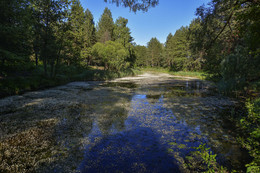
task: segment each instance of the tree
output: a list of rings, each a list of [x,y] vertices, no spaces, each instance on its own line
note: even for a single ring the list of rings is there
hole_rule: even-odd
[[[201,22],[201,28],[197,34],[196,39],[196,43],[201,43],[203,44],[192,46],[198,48],[199,52],[203,52],[203,58],[205,59],[204,68],[208,73],[212,74],[217,81],[221,81],[222,88],[230,88],[232,91],[239,88],[232,86],[237,86],[241,89],[249,86],[251,82],[259,80],[260,72],[259,51],[260,47],[259,32],[260,23],[260,19],[256,17],[260,14],[260,5],[259,1],[243,0],[232,1],[220,0],[213,0],[209,7],[202,6],[197,9],[197,14]],[[241,67],[243,66],[244,71],[231,71]],[[235,64],[236,68],[226,68]],[[230,79],[237,79],[235,80],[228,80]],[[233,77],[230,75],[233,74]]]
[[[126,26],[128,22],[128,20],[122,17],[120,17],[116,20],[115,24],[114,33],[114,37],[116,41],[120,43],[125,47],[127,47],[127,45],[133,41],[133,39],[130,34],[131,34],[130,29]]]
[[[139,66],[149,66],[148,57],[147,58],[148,51],[146,46],[142,46],[138,45],[136,46],[135,47],[136,61],[136,65]]]
[[[93,15],[92,14],[88,9],[86,9],[85,14],[85,19],[83,27],[84,29],[84,36],[83,47],[81,51],[81,56],[84,61],[83,62],[84,65],[87,65],[91,63],[91,48],[96,42],[96,32]]]
[[[129,64],[131,63],[127,62],[128,52],[129,54],[128,50],[123,47],[120,43],[112,41],[108,41],[105,43],[97,43],[93,46],[92,51],[93,56],[97,58],[95,59],[100,63],[104,65],[104,69],[106,70],[119,71],[127,68],[131,65]]]
[[[163,45],[159,42],[157,38],[153,38],[147,43],[148,51],[148,57],[149,65],[152,66],[160,66],[160,62],[162,57]]]
[[[1,68],[0,75],[2,76],[6,76],[10,73],[13,73],[19,70],[25,69],[25,66],[30,61],[29,57],[32,51],[31,46],[31,33],[30,24],[31,26],[30,16],[31,12],[29,6],[29,0],[21,0],[17,1],[13,0],[2,0],[0,3],[0,41],[0,70]],[[21,65],[24,65],[22,68]]]
[[[173,63],[172,60],[173,60],[172,56],[173,44],[171,44],[171,39],[172,41],[173,35],[170,33],[169,33],[166,40],[165,45],[165,50],[164,48],[165,52],[164,50],[165,55],[164,53],[165,57],[164,58],[167,65],[167,66],[172,68]]]
[[[186,61],[190,56],[189,46],[189,42],[187,38],[188,28],[186,27],[182,27],[176,31],[173,37],[171,37],[168,41],[167,48],[168,46],[168,55],[170,60],[169,60],[171,64],[171,69],[179,71],[180,70],[184,70]]]
[[[84,43],[86,47],[90,47],[94,45],[96,41],[96,32],[94,20],[93,16],[89,9],[86,9],[85,13],[84,30],[85,34],[84,37],[85,35],[84,42],[86,43]]]
[[[132,43],[133,39],[131,35],[130,29],[127,26],[128,20],[122,17],[120,17],[116,20],[114,30],[114,38],[116,42],[118,42],[124,46],[129,52],[129,57],[127,59],[128,62],[131,62],[131,66],[135,66],[134,65],[136,59],[134,49],[134,47]]]
[[[201,43],[198,39],[197,35],[201,32],[202,27],[201,24],[201,20],[198,18],[194,18],[196,19],[193,19],[188,28],[188,40],[190,44],[189,45],[189,49],[191,53],[191,55],[186,64],[186,68],[191,71],[200,71],[202,70],[202,66],[205,60],[204,61],[203,55],[205,54],[203,49],[200,49]]]
[[[117,6],[122,5],[120,6],[129,7],[130,9],[130,11],[134,11],[135,12],[140,10],[143,11],[149,11],[147,10],[151,7],[154,7],[159,4],[159,0],[109,0],[109,2],[114,3],[116,3]],[[108,0],[103,0],[106,2],[108,2]]]
[[[105,43],[106,41],[113,40],[113,36],[114,24],[111,11],[107,8],[105,8],[103,13],[98,23],[97,30],[97,40],[102,43]]]
[[[79,63],[81,60],[81,50],[83,49],[85,40],[84,38],[85,32],[84,24],[85,20],[85,17],[84,10],[79,0],[74,0],[72,3],[71,8],[71,12],[70,12],[68,20],[70,29],[68,31],[68,38],[70,42],[70,51],[69,58],[71,63],[75,64],[79,64]]]
[[[43,62],[45,75],[47,76],[48,75],[48,71],[47,66],[49,65],[51,66],[50,71],[50,75],[52,78],[55,73],[54,72],[54,68],[56,61],[59,56],[60,51],[59,50],[60,44],[58,43],[57,36],[57,32],[60,31],[60,28],[66,16],[66,10],[68,6],[68,1],[66,0],[39,0],[34,5],[38,8],[34,8],[40,12],[39,17],[36,24],[37,25],[41,27],[40,38],[40,44],[41,42],[40,51],[40,57]],[[36,26],[35,29],[37,28]]]

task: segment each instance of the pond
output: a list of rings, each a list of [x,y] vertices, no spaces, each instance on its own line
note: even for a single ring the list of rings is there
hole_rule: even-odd
[[[27,93],[21,96],[13,96],[0,100],[0,143],[0,151],[2,155],[0,169],[11,172],[15,170],[21,172],[46,172],[50,171],[59,172],[190,172],[184,166],[186,156],[201,144],[206,144],[212,153],[217,154],[217,162],[230,170],[234,169],[243,172],[245,164],[249,162],[248,155],[237,142],[236,138],[239,132],[229,119],[236,101],[230,99],[217,94],[213,85],[208,82],[192,78],[178,78],[164,74],[144,74],[136,77],[123,78],[108,82],[76,82],[47,90]]]

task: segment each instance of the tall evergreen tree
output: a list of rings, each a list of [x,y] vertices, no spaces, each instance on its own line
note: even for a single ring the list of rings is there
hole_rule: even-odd
[[[170,48],[171,48],[169,53],[171,58],[172,70],[184,70],[186,61],[191,56],[190,54],[188,36],[187,38],[188,31],[188,27],[182,27],[176,31],[173,37],[169,40],[169,44]]]
[[[96,42],[96,32],[93,15],[92,14],[88,9],[86,9],[85,14],[85,19],[83,27],[84,27],[84,40],[83,49],[81,51],[81,56],[83,60],[83,64],[86,65],[90,64],[91,62],[91,48]]]
[[[114,28],[114,24],[111,11],[107,8],[105,8],[103,13],[98,23],[97,30],[97,40],[102,43],[106,43],[104,42],[111,40],[115,40],[113,39],[114,37],[113,32]]]
[[[125,47],[128,46],[126,45],[130,43],[134,40],[133,39],[130,34],[131,34],[130,30],[127,26],[128,20],[122,17],[120,17],[116,20],[115,24],[114,35],[115,41],[119,42],[120,43]]]
[[[114,33],[114,37],[115,41],[120,43],[121,44],[127,49],[128,49],[129,53],[129,58],[128,56],[127,61],[131,62],[131,66],[133,66],[135,62],[136,58],[134,50],[134,46],[132,44],[133,39],[131,35],[130,29],[127,27],[128,19],[122,18],[124,17],[120,17],[116,20],[115,24]]]
[[[187,69],[193,71],[200,71],[202,70],[202,66],[204,62],[204,60],[203,56],[204,52],[203,49],[198,48],[199,44],[200,45],[202,44],[197,39],[197,35],[200,31],[202,28],[201,24],[201,20],[198,18],[194,18],[196,19],[193,19],[188,28],[188,40],[190,44],[189,45],[189,50],[191,55],[186,64]]]
[[[157,38],[152,38],[148,43],[147,45],[148,49],[148,57],[150,66],[160,66],[160,62],[162,57],[163,46],[159,41]]]
[[[171,39],[172,41],[173,35],[170,33],[169,33],[166,40],[165,44],[164,55],[164,60],[166,63],[168,67],[172,67],[173,62],[172,61],[173,58],[172,57],[173,44],[171,44]]]
[[[149,66],[148,57],[147,58],[148,51],[146,46],[142,46],[138,45],[136,46],[135,47],[136,61],[136,65],[139,66]]]
[[[96,42],[96,32],[94,20],[93,16],[89,9],[86,9],[85,13],[84,30],[85,34],[84,32],[84,40],[86,47],[90,47],[94,45]]]
[[[85,17],[84,10],[79,0],[73,0],[71,7],[71,10],[69,16],[69,23],[70,29],[68,32],[68,38],[70,42],[70,44],[69,59],[70,63],[77,64],[81,61],[81,50],[83,49],[84,45],[84,41],[85,41],[84,37],[85,33],[84,23],[85,21]]]

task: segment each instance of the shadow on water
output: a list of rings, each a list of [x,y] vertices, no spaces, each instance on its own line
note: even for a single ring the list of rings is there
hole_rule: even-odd
[[[140,127],[132,130],[117,134],[105,137],[90,149],[86,154],[82,163],[80,167],[80,172],[180,172],[177,164],[175,159],[167,153],[167,148],[160,143],[158,139],[160,136],[160,134],[156,134],[151,128]]]

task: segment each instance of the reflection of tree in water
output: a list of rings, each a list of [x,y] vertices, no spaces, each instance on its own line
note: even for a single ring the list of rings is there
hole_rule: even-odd
[[[143,94],[147,95],[146,96],[146,98],[149,104],[153,105],[157,103],[161,97],[163,93],[161,90],[163,88],[157,87],[153,87],[151,88],[146,88],[145,92]]]
[[[57,167],[56,163],[49,164],[45,169],[51,170],[55,168],[56,172],[65,172],[69,170],[77,168],[77,163],[83,158],[84,142],[85,137],[91,132],[93,125],[94,118],[89,114],[90,111],[88,106],[85,104],[77,103],[67,107],[65,113],[61,116],[59,124],[55,127],[55,131],[56,141],[60,151],[58,155],[55,156],[56,162],[60,162],[59,163],[60,167]]]
[[[51,163],[47,166],[45,166],[44,170],[48,170],[52,173],[54,169],[57,172],[69,172],[72,170],[76,169],[78,165],[83,158],[84,154],[85,146],[91,142],[91,138],[89,138],[89,134],[93,131],[94,123],[96,121],[100,129],[103,134],[108,134],[110,130],[114,128],[118,130],[118,131],[124,129],[124,122],[127,117],[127,112],[126,108],[129,103],[129,95],[115,92],[105,89],[101,88],[101,90],[97,89],[93,91],[85,93],[90,95],[81,95],[80,100],[78,100],[66,107],[65,107],[64,112],[60,117],[60,121],[55,130],[55,135],[58,147],[59,145],[60,154],[55,156],[56,162]]]
[[[181,97],[177,97],[173,98],[167,98],[166,104],[168,108],[172,109],[173,114],[174,114],[178,121],[184,121],[186,125],[199,132],[197,133],[191,133],[186,137],[190,139],[196,138],[199,139],[204,137],[207,139],[207,143],[215,153],[218,153],[218,157],[222,164],[228,167],[232,167],[241,168],[242,162],[244,162],[249,158],[245,152],[241,151],[240,147],[237,143],[236,139],[236,135],[231,133],[232,131],[237,132],[237,129],[232,128],[231,122],[227,118],[228,113],[225,110],[226,108],[230,110],[231,102],[222,98],[214,97],[209,97],[205,98],[201,97],[191,97],[187,98]],[[237,158],[245,159],[237,163]],[[229,111],[229,116],[231,113]],[[224,113],[225,115],[220,115]]]
[[[89,110],[88,111],[88,106],[84,104],[77,104],[69,106],[66,110],[66,114],[64,114],[61,118],[59,125],[60,126],[57,126],[56,132],[58,133],[60,138],[63,138],[63,135],[67,137],[81,137],[85,136],[91,132],[93,121],[93,117],[92,117],[88,114]]]
[[[160,94],[147,94],[146,96],[147,100],[150,104],[154,104],[158,102],[161,96]]]
[[[125,126],[125,124],[124,123],[127,118],[127,114],[128,112],[126,108],[127,107],[129,107],[129,103],[122,103],[114,105],[112,105],[116,103],[112,103],[105,105],[102,109],[102,113],[97,119],[98,124],[99,128],[103,134],[110,134],[108,133],[112,130],[120,131],[124,130]]]

